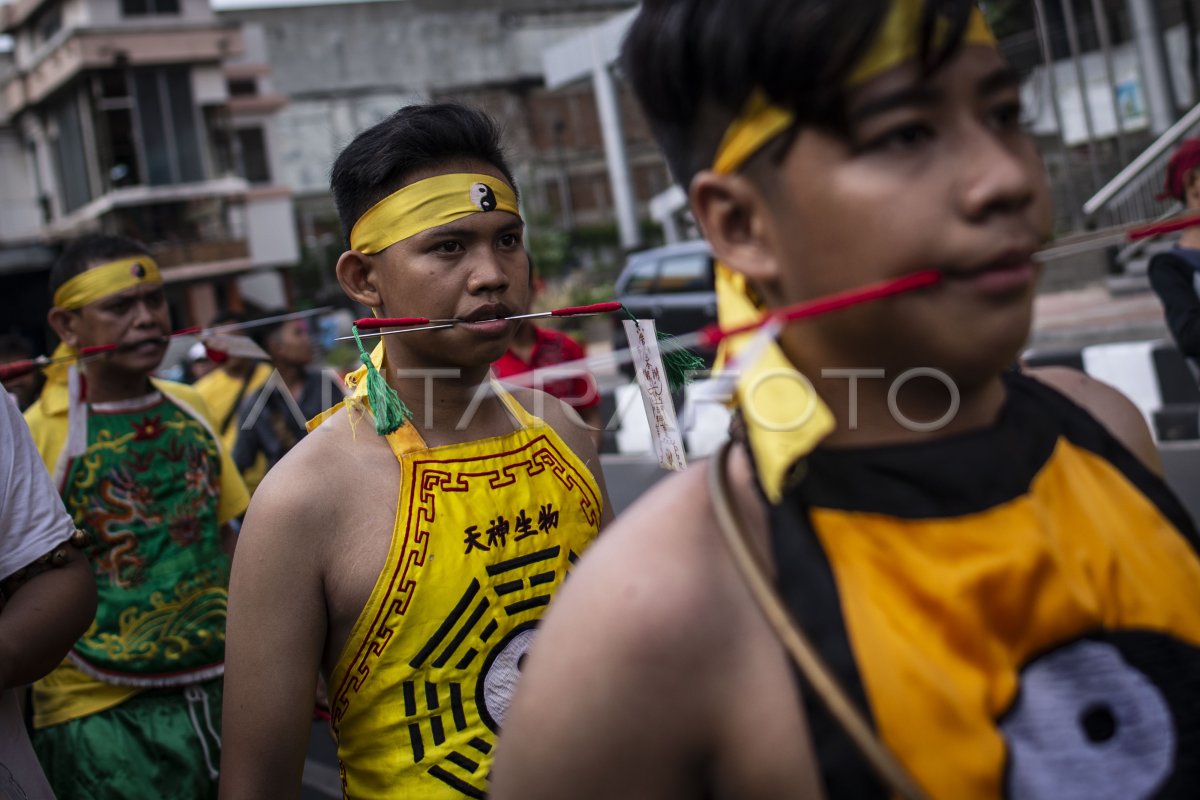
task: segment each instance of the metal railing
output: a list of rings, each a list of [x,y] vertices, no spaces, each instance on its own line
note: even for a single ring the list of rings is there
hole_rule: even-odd
[[[1105,226],[1118,226],[1139,223],[1168,213],[1178,204],[1171,200],[1161,201],[1156,198],[1161,193],[1166,165],[1176,146],[1184,139],[1200,134],[1200,103],[1163,134],[1083,205],[1083,213],[1090,220]]]

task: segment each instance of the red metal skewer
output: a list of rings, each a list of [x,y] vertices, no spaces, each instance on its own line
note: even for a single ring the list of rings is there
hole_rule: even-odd
[[[42,367],[57,363],[63,363],[112,351],[118,348],[114,343],[109,345],[90,346],[82,348],[79,352],[66,357],[54,358],[43,356],[32,359],[26,359],[0,364],[0,381],[8,380],[25,375]]]
[[[373,317],[356,320],[355,325],[361,330],[375,330],[386,327],[406,327],[435,324],[453,324],[463,321],[456,319],[432,319],[420,317],[380,318]],[[590,305],[560,308],[552,311],[510,316],[503,319],[523,319],[537,317],[564,317],[591,314],[609,313],[620,310],[621,304],[614,301],[609,301]]]
[[[431,324],[436,321],[427,318],[415,317],[389,318],[372,318],[357,319],[354,324],[361,330],[375,330],[386,327],[406,327]],[[435,322],[449,322],[452,320],[438,320]]]
[[[583,306],[561,308],[550,312],[549,315],[553,317],[562,317],[589,314],[597,314],[608,313],[619,311],[622,307],[621,303],[613,301],[599,303]]]
[[[114,351],[120,349],[120,344],[109,344],[84,347],[77,353],[67,357],[53,359],[47,356],[4,363],[0,363],[0,380],[7,380],[18,377],[50,364],[61,363]],[[300,312],[294,312],[242,323],[216,326],[206,329],[199,326],[193,326],[169,332],[166,338],[207,334],[231,330],[249,328],[280,321],[323,313],[329,309],[321,308]],[[228,359],[228,354],[220,350],[206,347],[209,358],[218,364]]]
[[[0,382],[7,381],[13,378],[21,377],[44,365],[44,362],[40,362],[35,359],[26,359],[0,364]]]
[[[852,306],[934,285],[942,281],[943,276],[938,270],[926,270],[897,279],[872,284],[859,289],[851,290],[789,306],[766,315],[756,321],[724,331],[717,323],[707,326],[699,332],[702,345],[713,348],[726,338],[751,332],[761,327],[770,319],[777,318],[785,322],[791,322],[820,315]]]
[[[1175,232],[1194,226],[1200,225],[1200,214],[1148,225],[1129,230],[1126,235],[1130,241],[1134,241]]]

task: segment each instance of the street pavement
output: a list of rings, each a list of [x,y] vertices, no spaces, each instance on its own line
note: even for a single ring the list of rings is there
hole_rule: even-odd
[[[310,734],[309,748],[303,774],[301,796],[302,800],[325,800],[342,797],[341,787],[335,746],[330,735],[328,723],[322,720],[314,720]]]

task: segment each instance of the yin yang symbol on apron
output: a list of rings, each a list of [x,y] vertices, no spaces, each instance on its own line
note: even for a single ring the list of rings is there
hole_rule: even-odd
[[[1018,695],[998,723],[1009,753],[1003,782],[1006,796],[1015,800],[1095,800],[1099,798],[1193,798],[1195,787],[1200,784],[1200,763],[1180,755],[1197,752],[1200,745],[1200,709],[1184,699],[1195,696],[1200,677],[1200,650],[1165,634],[1151,631],[1104,632],[1076,640],[1033,658],[1021,669]]]

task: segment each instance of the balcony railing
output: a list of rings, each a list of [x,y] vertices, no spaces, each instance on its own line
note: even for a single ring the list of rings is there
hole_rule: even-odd
[[[226,240],[222,241],[198,241],[155,245],[152,249],[153,255],[159,266],[165,268],[193,264],[236,260],[249,258],[249,248],[246,240]]]

